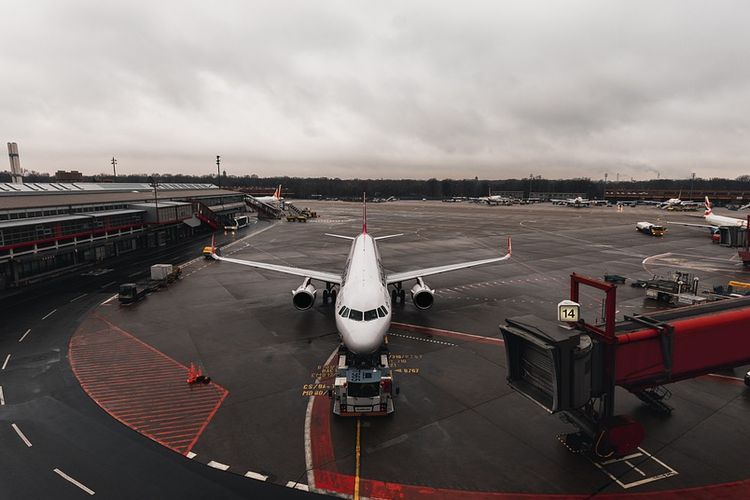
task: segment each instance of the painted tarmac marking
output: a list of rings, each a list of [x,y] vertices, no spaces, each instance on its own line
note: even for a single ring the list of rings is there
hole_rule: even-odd
[[[222,463],[211,460],[212,461],[209,461],[207,465],[214,468],[225,471],[229,469],[230,466]]]
[[[353,500],[359,500],[360,478],[360,468],[361,460],[360,455],[361,446],[360,448],[361,434],[361,421],[360,417],[357,417],[356,435],[355,458],[355,468],[354,495]]]
[[[18,341],[19,343],[23,341],[27,335],[31,332],[31,331],[30,327],[22,336]]]
[[[87,493],[93,496],[95,492],[78,481],[69,476],[59,469],[57,468],[52,470],[66,480],[75,485]]]
[[[252,471],[248,471],[243,475],[246,477],[257,480],[261,481],[265,481],[269,478],[267,477],[269,476],[258,473]]]
[[[5,405],[5,402],[3,390],[2,386],[0,386],[0,406]]]
[[[315,474],[313,461],[312,440],[311,426],[313,407],[315,399],[315,396],[309,396],[305,417],[304,437],[305,441],[305,458],[307,474],[308,484],[314,491],[315,487]],[[334,358],[338,352],[338,348],[335,348],[331,353],[323,366],[326,366],[332,363]],[[315,384],[319,383],[323,377],[319,376],[315,378]]]
[[[119,296],[116,294],[115,294],[101,303],[100,305],[105,305],[112,301],[113,300]]]
[[[186,455],[188,459],[193,459],[197,454],[191,451],[188,451]]]
[[[8,354],[5,359],[5,360],[3,364],[1,369],[0,367],[0,370],[5,370],[6,367],[8,363],[11,356],[11,354]]]
[[[116,281],[112,281],[100,286],[99,288],[102,289],[109,287],[109,286],[117,283]]]
[[[415,340],[432,343],[451,346],[455,346],[457,345],[452,343],[423,338],[405,335],[394,333],[390,333],[387,335],[403,338]]]
[[[76,301],[88,295],[88,293],[83,293],[84,294],[80,295],[79,296],[74,298],[69,301],[71,303]]]
[[[679,474],[678,472],[642,448],[638,447],[639,453],[635,453],[621,458],[609,460],[605,462],[599,463],[592,460],[592,463],[624,489],[628,489],[659,480],[668,478]],[[616,463],[624,463],[630,466],[630,469],[639,473],[645,478],[634,481],[625,483],[620,480],[624,474],[620,473],[615,475],[605,468],[608,465],[618,464]],[[640,463],[646,463],[648,459],[653,460],[667,471],[650,477],[646,477],[645,473],[633,465],[629,460],[642,457],[648,457]]]
[[[56,309],[54,309],[42,318],[42,320],[45,320],[52,315],[58,310]]]
[[[707,375],[713,377],[728,379],[731,380],[744,381],[744,379],[740,377],[729,376],[725,375],[711,373]]]
[[[309,489],[308,485],[302,483],[298,483],[293,481],[289,481],[286,483],[286,487],[290,488],[297,489],[304,491],[309,491]]]
[[[128,277],[134,277],[143,273],[145,271],[138,271],[136,272],[135,272],[128,274]]]
[[[32,447],[32,444],[15,423],[11,423],[13,428],[21,439],[26,445],[28,447]]]

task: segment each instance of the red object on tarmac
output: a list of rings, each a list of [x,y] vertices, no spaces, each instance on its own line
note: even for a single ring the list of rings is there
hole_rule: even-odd
[[[188,369],[187,383],[192,385],[198,381],[198,377],[202,376],[202,371],[200,368],[196,368],[192,362],[191,362],[189,370]]]
[[[640,423],[628,416],[614,416],[605,423],[605,429],[599,437],[595,451],[600,456],[604,456],[599,448],[600,443],[604,436],[604,443],[611,448],[612,455],[620,457],[626,456],[636,452],[645,435],[644,427]]]

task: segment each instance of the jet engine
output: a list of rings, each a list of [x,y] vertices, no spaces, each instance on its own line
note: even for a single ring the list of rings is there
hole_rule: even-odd
[[[417,284],[412,287],[411,292],[412,301],[417,308],[423,310],[428,309],[434,304],[434,290],[425,285],[422,279],[420,277]]]
[[[306,310],[311,308],[315,301],[317,290],[310,282],[309,277],[297,289],[292,290],[293,300],[292,298],[293,304],[298,310]]]

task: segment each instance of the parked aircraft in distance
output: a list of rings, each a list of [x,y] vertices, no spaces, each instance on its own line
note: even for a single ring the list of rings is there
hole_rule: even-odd
[[[292,303],[298,310],[307,310],[313,306],[317,291],[310,281],[315,280],[326,284],[322,294],[324,304],[330,299],[335,302],[336,325],[345,346],[352,352],[358,354],[369,354],[380,348],[391,323],[391,302],[405,301],[404,281],[416,281],[411,290],[412,301],[418,309],[429,309],[434,303],[434,291],[424,283],[423,277],[508,260],[511,256],[511,239],[508,237],[508,252],[503,256],[401,272],[387,273],[383,267],[376,241],[403,235],[399,234],[374,237],[367,232],[366,206],[363,199],[363,223],[361,233],[355,237],[330,234],[326,235],[351,241],[351,247],[345,268],[341,274],[312,269],[306,269],[281,265],[223,257],[217,254],[212,242],[212,256],[215,260],[304,277],[302,284],[292,291]],[[393,287],[389,296],[388,287]]]
[[[280,183],[274,192],[272,196],[252,196],[256,200],[265,203],[269,203],[271,204],[278,203],[284,200],[282,196],[282,186]]]
[[[712,233],[720,227],[738,227],[747,229],[747,220],[726,216],[713,214],[712,205],[707,195],[704,204],[706,208],[704,215],[705,224],[674,222],[669,223],[684,226],[703,227],[712,229]]]

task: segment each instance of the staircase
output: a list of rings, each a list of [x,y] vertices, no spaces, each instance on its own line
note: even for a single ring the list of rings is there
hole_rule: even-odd
[[[253,210],[257,212],[259,218],[275,219],[279,219],[283,216],[283,211],[281,208],[259,201],[251,196],[244,196],[245,203]]]

